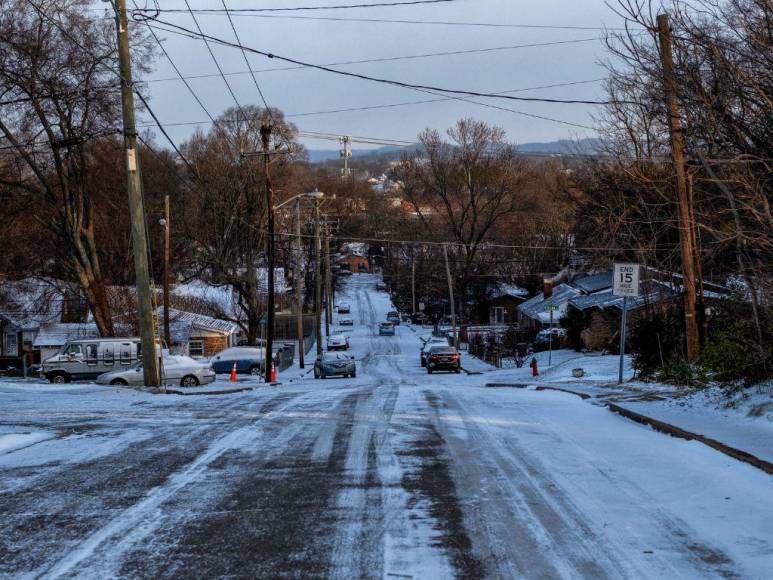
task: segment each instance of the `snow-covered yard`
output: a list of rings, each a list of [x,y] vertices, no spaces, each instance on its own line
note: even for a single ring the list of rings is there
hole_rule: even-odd
[[[534,384],[570,385],[572,366],[586,367],[588,379],[573,386],[611,395],[624,392],[601,385],[617,372],[614,356],[579,362],[567,351],[554,352],[554,364],[535,384],[528,368],[469,375],[427,374],[419,365],[420,330],[402,324],[394,337],[378,337],[377,325],[391,308],[387,295],[375,291],[376,277],[356,274],[345,291],[356,324],[348,333],[358,368],[357,379],[315,380],[295,367],[280,377],[281,387],[267,387],[248,377],[236,384],[254,389],[234,394],[186,397],[83,384],[56,386],[12,380],[0,384],[0,576],[85,577],[350,577],[413,578],[540,577],[686,578],[720,576],[768,578],[773,561],[773,478],[697,442],[668,437],[566,393],[533,390]],[[487,388],[492,381],[528,384],[531,388]],[[489,371],[485,364],[463,359],[464,366]]]

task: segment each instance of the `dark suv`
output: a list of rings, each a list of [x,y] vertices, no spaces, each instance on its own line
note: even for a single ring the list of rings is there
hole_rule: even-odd
[[[461,359],[459,352],[453,346],[438,345],[430,348],[427,354],[426,361],[427,371],[430,375],[433,371],[444,370],[460,373],[461,369],[460,359]]]
[[[398,312],[396,311],[391,311],[387,313],[386,317],[387,321],[393,324],[394,325],[399,325],[400,323],[400,317]]]

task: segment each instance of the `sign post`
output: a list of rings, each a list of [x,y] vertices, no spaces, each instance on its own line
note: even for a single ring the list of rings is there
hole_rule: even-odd
[[[555,305],[549,305],[545,308],[549,313],[550,317],[549,340],[549,354],[548,367],[552,365],[552,344],[554,312],[558,310],[558,307]]]
[[[639,277],[640,265],[631,263],[614,263],[613,295],[623,297],[621,320],[620,345],[619,377],[618,384],[623,384],[623,379],[624,360],[627,316],[627,303],[628,297],[635,297],[639,296]]]

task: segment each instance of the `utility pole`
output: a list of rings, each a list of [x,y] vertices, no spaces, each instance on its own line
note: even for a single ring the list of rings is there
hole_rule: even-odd
[[[295,280],[297,307],[297,332],[299,352],[299,362],[300,368],[305,368],[305,350],[304,337],[303,314],[303,288],[302,259],[301,220],[300,205],[301,199],[299,196],[296,200],[296,241]]]
[[[168,348],[171,348],[170,319],[169,309],[170,307],[169,285],[170,267],[170,230],[171,226],[170,217],[170,196],[165,194],[164,205],[164,216],[163,220],[164,234],[164,251],[163,280],[163,293],[164,315],[163,321],[164,331],[164,339]]]
[[[671,37],[668,14],[660,14],[657,18],[661,61],[663,69],[664,92],[676,179],[676,186],[679,209],[679,229],[682,264],[683,281],[685,293],[685,315],[687,358],[691,361],[697,357],[699,345],[699,334],[696,305],[697,301],[695,267],[697,257],[695,248],[693,214],[690,203],[687,187],[687,180],[684,159],[684,140],[677,97],[677,90],[673,59]]]
[[[275,247],[273,193],[269,170],[270,158],[269,150],[271,131],[271,125],[263,124],[260,129],[264,165],[268,230],[268,256],[267,277],[268,283],[267,316],[265,347],[264,379],[266,383],[271,382],[273,363],[273,344],[275,310],[274,279]]]
[[[121,79],[121,92],[127,172],[127,185],[129,202],[138,306],[139,327],[142,349],[144,383],[148,386],[160,386],[159,364],[156,354],[147,242],[145,214],[141,186],[140,162],[137,147],[134,104],[126,4],[125,0],[116,0],[119,64]]]
[[[347,180],[349,176],[348,160],[352,155],[352,153],[350,145],[352,140],[351,136],[342,136],[338,139],[342,146],[342,148],[340,151],[340,155],[343,159],[344,163],[344,167],[342,171],[342,179]]]
[[[316,319],[315,323],[316,329],[316,350],[318,355],[322,354],[321,310],[322,304],[321,269],[321,252],[320,229],[320,204],[319,200],[315,200],[315,299]]]
[[[327,304],[325,320],[325,333],[326,337],[330,335],[330,326],[332,323],[333,298],[332,293],[332,279],[330,265],[329,224],[326,219],[325,224],[325,291],[327,299]]]
[[[446,245],[443,243],[443,252],[447,277],[450,304],[452,327],[452,331],[454,347],[458,348],[458,337],[457,333],[455,309],[453,289],[453,285],[448,258]]]
[[[413,249],[411,255],[411,300],[412,316],[415,316],[416,312],[416,308],[415,275],[415,257]]]

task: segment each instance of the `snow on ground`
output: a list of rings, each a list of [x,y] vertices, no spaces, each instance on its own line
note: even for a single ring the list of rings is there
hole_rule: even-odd
[[[355,326],[347,331],[358,367],[358,378],[317,380],[295,367],[280,375],[281,387],[267,387],[250,377],[238,382],[254,389],[237,394],[187,397],[81,384],[58,387],[30,382],[0,382],[0,434],[47,433],[51,438],[0,453],[0,576],[173,578],[179,576],[397,578],[497,577],[687,578],[720,576],[767,578],[773,566],[773,479],[700,443],[667,437],[565,393],[524,389],[491,389],[485,383],[507,378],[532,384],[528,368],[471,375],[428,374],[419,365],[420,329],[400,324],[395,337],[379,337],[376,327],[391,307],[388,296],[375,290],[376,276],[354,275],[337,301],[350,301]],[[557,386],[570,378],[573,353],[556,352],[555,366],[541,380]],[[587,362],[589,372],[601,382],[611,362]]]

